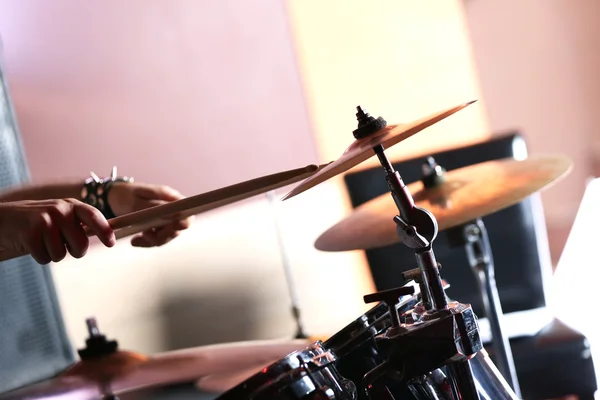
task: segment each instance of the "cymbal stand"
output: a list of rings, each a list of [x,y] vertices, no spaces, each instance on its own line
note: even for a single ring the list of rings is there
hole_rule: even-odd
[[[438,232],[438,226],[435,218],[430,212],[415,205],[414,200],[399,174],[386,156],[382,145],[378,145],[373,148],[385,172],[388,186],[400,214],[393,218],[397,226],[397,232],[403,244],[414,250],[424,290],[421,296],[429,298],[429,303],[422,314],[413,316],[417,321],[400,324],[395,304],[399,301],[399,296],[408,288],[401,288],[384,291],[365,296],[365,302],[384,301],[388,306],[392,324],[385,334],[377,338],[380,344],[389,348],[387,360],[364,377],[363,383],[367,396],[371,398],[371,391],[376,381],[387,373],[401,374],[403,380],[410,380],[429,373],[443,365],[447,366],[455,397],[462,400],[480,400],[469,359],[482,349],[476,318],[469,305],[457,303],[448,303],[439,272],[439,268],[432,247]],[[373,118],[359,106],[356,114],[359,124],[354,133],[356,139],[365,138],[385,125],[385,120]]]
[[[446,233],[451,246],[463,246],[468,258],[469,264],[477,280],[486,315],[490,324],[492,335],[492,345],[495,355],[497,367],[514,391],[516,395],[520,397],[520,390],[510,344],[502,329],[501,319],[503,315],[495,278],[495,272],[492,252],[486,228],[482,220],[479,218],[474,221],[447,230]],[[435,161],[434,157],[428,157],[422,168],[422,182],[425,188],[433,189],[444,181],[445,169]]]
[[[492,336],[492,345],[495,355],[495,359],[498,369],[518,396],[520,397],[520,390],[512,353],[509,341],[502,328],[503,313],[495,279],[495,273],[493,257],[486,228],[482,220],[478,218],[474,221],[452,229],[447,232],[453,245],[464,245],[470,266],[477,279],[486,316],[489,320]]]
[[[298,295],[294,283],[290,264],[284,244],[276,208],[275,195],[274,191],[272,190],[266,193],[266,195],[273,211],[274,222],[280,254],[291,302],[291,312],[297,326],[295,338],[298,339],[304,339],[308,337],[304,331],[304,330],[301,318]]]
[[[114,340],[107,340],[106,336],[102,334],[98,328],[97,322],[95,318],[89,318],[85,320],[89,336],[86,340],[86,347],[77,351],[82,360],[87,360],[111,354],[116,352],[118,348],[118,343]],[[100,382],[100,390],[103,395],[102,400],[119,400],[119,397],[113,394],[109,384],[105,382]]]

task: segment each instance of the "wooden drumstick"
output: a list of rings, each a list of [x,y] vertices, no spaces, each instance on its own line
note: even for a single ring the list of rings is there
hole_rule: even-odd
[[[108,221],[118,239],[142,232],[148,229],[160,227],[177,220],[182,219],[239,201],[298,182],[310,176],[327,164],[319,165],[312,164],[305,167],[290,170],[257,178],[186,198],[152,207],[113,218]],[[28,253],[22,253],[8,249],[0,249],[0,262],[25,255]],[[86,229],[88,236],[93,236],[92,232]]]

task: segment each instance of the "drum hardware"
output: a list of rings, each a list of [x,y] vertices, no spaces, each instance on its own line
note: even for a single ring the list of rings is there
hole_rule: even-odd
[[[449,229],[446,233],[452,246],[464,246],[472,272],[474,273],[485,311],[485,315],[489,320],[492,336],[492,345],[495,355],[495,363],[501,373],[505,378],[518,396],[520,396],[520,389],[508,336],[504,334],[502,326],[503,314],[495,278],[494,261],[485,224],[480,218],[470,223]]]
[[[496,358],[496,362],[499,370],[513,389],[516,395],[520,398],[520,389],[508,336],[503,333],[501,321],[503,317],[502,309],[495,279],[493,255],[486,228],[480,217],[475,220],[449,229],[445,232],[452,247],[463,246],[471,269],[475,275],[484,307],[486,316],[489,320],[492,333],[492,344]],[[430,156],[422,166],[422,182],[425,189],[432,189],[438,187],[445,182],[446,170]],[[443,208],[451,205],[442,203]]]
[[[380,378],[391,371],[395,371],[401,375],[403,379],[408,380],[427,374],[447,364],[457,397],[466,400],[479,398],[470,368],[468,359],[483,348],[479,335],[476,319],[470,306],[457,303],[448,304],[432,246],[438,232],[438,227],[435,218],[429,211],[416,206],[398,171],[395,171],[391,163],[385,154],[383,146],[379,144],[373,148],[384,170],[386,181],[395,204],[399,212],[393,219],[397,226],[397,233],[403,243],[414,251],[421,275],[422,300],[426,310],[420,322],[400,326],[395,307],[390,305],[391,301],[396,302],[399,295],[406,294],[406,288],[375,293],[365,297],[365,301],[382,300],[388,305],[392,326],[379,339],[382,345],[385,341],[389,351],[388,359],[363,377],[363,387],[369,398],[373,398],[372,388]],[[359,106],[357,116],[360,128],[366,126],[369,117]]]
[[[291,309],[292,315],[296,324],[296,331],[295,338],[300,339],[308,338],[304,330],[301,318],[301,314],[299,304],[299,297],[296,291],[293,279],[293,275],[291,267],[283,241],[283,237],[279,223],[275,201],[275,195],[273,190],[266,192],[267,198],[273,211],[273,216],[279,251],[291,302]]]
[[[106,336],[102,334],[98,328],[96,318],[87,318],[86,323],[89,336],[86,340],[86,347],[77,351],[81,359],[85,361],[96,359],[116,353],[118,348],[118,344],[116,340],[107,340]],[[100,391],[103,395],[103,400],[119,400],[119,397],[112,393],[109,382],[112,377],[110,375],[102,377],[99,381]]]
[[[442,367],[455,399],[479,399],[478,387],[469,360],[476,358],[483,349],[476,318],[470,305],[449,301],[444,290],[433,248],[433,243],[439,230],[435,216],[423,207],[418,207],[400,175],[394,168],[385,154],[385,136],[387,132],[383,118],[374,119],[359,106],[357,110],[358,129],[354,131],[355,141],[340,158],[308,178],[289,193],[284,200],[293,196],[348,169],[369,156],[364,154],[367,146],[376,154],[384,170],[386,179],[397,214],[393,219],[400,242],[413,249],[419,270],[421,295],[422,299],[411,312],[412,316],[401,323],[395,306],[399,295],[406,293],[406,287],[375,293],[365,297],[365,301],[380,301],[388,307],[390,316],[390,326],[374,338],[385,359],[363,375],[360,391],[370,399],[376,399],[375,388],[385,386],[384,378],[393,375],[410,385],[440,374],[436,372]],[[510,392],[505,398],[517,398]],[[390,146],[401,140],[390,140]],[[443,175],[437,174],[437,180],[444,179]],[[416,274],[406,274],[415,278]]]
[[[354,400],[356,396],[356,388],[352,381],[343,378],[337,371],[334,365],[338,358],[334,353],[325,348],[321,342],[317,341],[306,348],[292,353],[264,368],[245,381],[240,383],[218,397],[217,400],[270,400],[274,399],[299,400]]]

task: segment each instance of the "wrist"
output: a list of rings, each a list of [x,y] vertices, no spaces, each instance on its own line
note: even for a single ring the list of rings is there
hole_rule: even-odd
[[[133,177],[118,177],[116,171],[116,167],[113,167],[111,176],[106,178],[100,178],[92,172],[90,178],[86,179],[81,189],[81,201],[94,207],[102,213],[106,219],[110,219],[116,216],[111,207],[109,201],[109,194],[113,185],[120,182],[125,183],[129,183],[133,182]]]

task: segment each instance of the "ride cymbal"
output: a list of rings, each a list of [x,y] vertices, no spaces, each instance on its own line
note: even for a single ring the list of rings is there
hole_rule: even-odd
[[[283,357],[292,352],[302,349],[310,344],[308,339],[252,341],[202,346],[196,348],[166,352],[151,356],[146,356],[136,353],[120,351],[104,356],[79,362],[55,378],[25,387],[0,395],[0,400],[42,400],[61,399],[98,400],[109,394],[118,395],[128,393],[138,390],[194,381],[205,376],[228,374],[261,366]]]
[[[298,185],[282,199],[285,200],[295,196],[335,176],[340,174],[365,161],[375,155],[373,148],[380,145],[388,148],[412,136],[426,128],[448,117],[475,102],[475,100],[444,110],[407,124],[388,125],[381,128],[376,131],[365,136],[357,139],[346,149],[340,158],[330,163],[302,182]],[[362,113],[363,117],[372,118],[367,114]],[[359,122],[362,110],[359,108]],[[376,123],[381,119],[372,121]]]
[[[570,172],[573,163],[568,157],[557,155],[538,155],[522,160],[506,159],[481,163],[445,172],[444,182],[433,188],[425,188],[421,181],[407,185],[416,205],[429,211],[436,217],[440,231],[466,223],[516,204],[532,194],[546,188]],[[399,212],[390,194],[386,193],[357,207],[352,214],[323,233],[315,242],[315,248],[325,251],[334,251],[365,250],[389,245],[400,242],[393,219]]]

